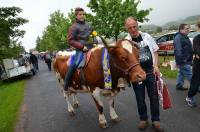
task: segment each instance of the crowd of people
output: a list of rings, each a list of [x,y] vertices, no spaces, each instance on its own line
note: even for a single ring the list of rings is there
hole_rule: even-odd
[[[52,68],[52,60],[55,56],[51,53],[47,51],[44,53],[40,54],[36,54],[32,52],[28,53],[24,54],[26,55],[21,55],[18,59],[19,66],[20,65],[25,65],[26,62],[30,63],[32,66],[32,72],[34,76],[39,70],[39,64],[38,66],[39,60],[41,60],[45,62],[47,66],[49,71],[53,70],[52,69],[51,66]]]

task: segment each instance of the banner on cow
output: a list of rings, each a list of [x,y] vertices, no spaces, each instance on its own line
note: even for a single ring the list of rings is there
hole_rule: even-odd
[[[103,48],[102,58],[102,62],[104,75],[104,79],[105,89],[109,90],[112,89],[112,81],[110,69],[109,59],[109,55],[107,49],[105,48]]]

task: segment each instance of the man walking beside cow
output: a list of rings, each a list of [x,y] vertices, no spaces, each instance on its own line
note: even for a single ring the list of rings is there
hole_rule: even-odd
[[[129,34],[126,38],[127,39],[133,41],[137,43],[139,48],[139,56],[140,64],[143,69],[146,73],[146,80],[143,81],[139,83],[132,83],[133,88],[135,92],[138,109],[138,112],[140,117],[140,121],[138,126],[140,130],[143,130],[147,128],[148,124],[147,107],[145,101],[145,88],[147,88],[148,95],[150,100],[150,104],[151,114],[152,125],[156,132],[164,132],[163,128],[161,128],[159,110],[159,102],[157,89],[155,83],[155,74],[159,75],[160,73],[157,65],[158,55],[157,50],[159,49],[157,45],[154,40],[149,34],[141,32],[138,29],[138,22],[136,18],[132,17],[128,17],[125,21],[125,27]]]

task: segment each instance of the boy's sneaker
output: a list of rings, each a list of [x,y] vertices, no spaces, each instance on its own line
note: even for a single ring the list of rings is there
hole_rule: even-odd
[[[196,103],[193,97],[186,97],[186,101],[190,107],[196,107]]]
[[[182,86],[177,85],[176,88],[176,90],[185,91],[183,90],[187,90],[189,89]]]

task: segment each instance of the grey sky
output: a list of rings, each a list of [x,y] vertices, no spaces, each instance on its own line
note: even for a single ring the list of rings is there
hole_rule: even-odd
[[[35,41],[37,37],[42,35],[42,31],[44,31],[44,28],[50,23],[48,22],[50,13],[52,13],[57,10],[62,10],[60,11],[66,14],[70,11],[71,8],[79,7],[83,7],[88,13],[89,9],[85,7],[89,0],[0,0],[0,6],[17,6],[23,9],[23,12],[19,15],[29,20],[29,23],[26,24],[21,27],[23,29],[27,32],[22,40],[23,45],[27,51],[30,49],[35,47]],[[200,0],[140,0],[142,1],[140,5],[139,4],[139,9],[144,9],[153,8],[153,10],[148,17],[150,20],[148,23],[158,24],[159,25],[163,24],[172,20],[175,20],[189,16],[194,15],[200,14],[200,10],[199,6],[200,4]]]
[[[166,23],[167,22],[174,20],[176,20],[187,17],[188,16],[196,15],[200,14],[200,10],[199,6],[200,4],[200,0],[140,0],[142,1],[140,5],[139,6],[140,9],[144,9],[153,8],[153,10],[148,17],[150,19],[149,23],[151,23],[161,25]]]

